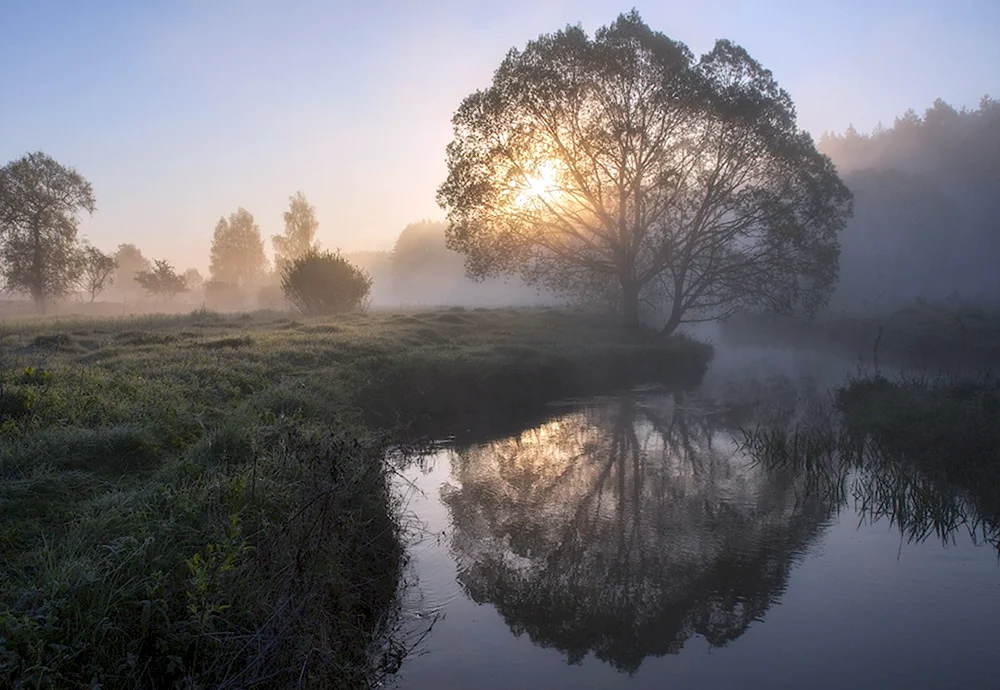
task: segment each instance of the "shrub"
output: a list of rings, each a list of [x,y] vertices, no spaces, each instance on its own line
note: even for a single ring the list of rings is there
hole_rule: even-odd
[[[281,287],[286,299],[303,314],[311,315],[332,314],[355,310],[364,307],[371,291],[372,279],[364,270],[355,266],[339,253],[314,251],[286,264],[282,270]]]

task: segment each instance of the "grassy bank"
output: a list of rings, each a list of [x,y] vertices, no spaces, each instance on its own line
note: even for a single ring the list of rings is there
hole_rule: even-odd
[[[949,542],[957,531],[965,531],[1000,548],[1000,381],[986,376],[974,378],[901,378],[891,380],[877,373],[852,378],[835,393],[834,409],[815,415],[805,423],[763,425],[744,430],[743,448],[758,462],[770,468],[791,470],[805,477],[804,486],[828,500],[833,507],[849,501],[866,519],[888,519],[909,539],[922,540],[933,534]]]
[[[694,384],[705,369],[711,350],[692,341],[622,334],[614,325],[569,312],[547,310],[359,314],[303,322],[275,313],[225,317],[207,311],[181,316],[5,325],[0,343],[0,528],[0,685],[19,687],[359,687],[394,661],[392,648],[372,658],[394,598],[403,555],[383,457],[388,446],[425,435],[460,433],[488,417],[528,415],[548,400],[652,380]]]
[[[848,431],[868,437],[886,454],[904,463],[912,463],[928,476],[962,488],[974,497],[985,513],[1000,517],[1000,382],[993,377],[965,378],[914,378],[890,380],[878,374],[854,379],[837,392],[836,402]]]

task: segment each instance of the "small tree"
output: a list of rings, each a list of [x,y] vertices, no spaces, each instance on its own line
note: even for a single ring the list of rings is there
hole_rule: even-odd
[[[243,289],[254,283],[266,273],[268,264],[259,227],[250,213],[241,207],[227,219],[220,218],[213,235],[210,257],[210,276],[213,280],[236,285]]]
[[[113,257],[90,245],[85,245],[81,251],[80,262],[81,268],[80,287],[85,293],[90,295],[90,303],[94,302],[97,295],[113,285],[115,281],[115,273],[118,265]]]
[[[302,313],[308,315],[333,314],[362,308],[366,303],[371,290],[372,279],[365,271],[353,265],[339,253],[313,251],[285,265],[282,272],[281,287],[285,298]]]
[[[205,280],[201,273],[195,268],[189,268],[182,274],[187,290],[195,291],[203,287],[205,283]]]
[[[405,226],[397,239],[392,252],[392,288],[395,295],[412,297],[416,294],[439,291],[446,285],[453,285],[465,277],[462,255],[447,248],[446,241],[447,224],[426,220]]]
[[[135,278],[136,282],[146,290],[149,295],[164,297],[169,300],[176,295],[188,289],[184,277],[178,275],[167,260],[154,260],[152,269],[136,273]]]
[[[285,263],[299,258],[312,251],[318,251],[319,243],[314,239],[318,228],[318,222],[315,217],[315,209],[300,191],[290,198],[289,210],[284,213],[285,232],[281,235],[273,235],[272,240],[275,252],[275,263],[279,274]]]

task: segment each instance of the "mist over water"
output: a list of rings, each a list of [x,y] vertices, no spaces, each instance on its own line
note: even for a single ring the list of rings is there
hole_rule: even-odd
[[[413,582],[404,599],[414,632],[431,629],[396,678],[398,687],[662,687],[664,683],[695,687],[830,688],[988,687],[992,672],[993,641],[1000,628],[990,612],[1000,605],[996,546],[960,523],[941,532],[913,525],[902,494],[872,488],[882,473],[858,469],[844,476],[845,495],[791,466],[768,468],[740,449],[741,427],[828,415],[827,381],[841,380],[853,364],[827,356],[791,355],[767,348],[723,349],[696,391],[634,392],[553,406],[545,419],[509,437],[454,443],[412,461],[399,484],[415,520],[411,544]],[[915,474],[894,490],[922,480]]]

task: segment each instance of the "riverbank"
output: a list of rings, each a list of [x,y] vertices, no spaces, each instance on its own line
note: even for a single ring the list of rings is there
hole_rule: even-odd
[[[843,417],[846,430],[852,434],[870,439],[884,455],[899,462],[912,464],[929,477],[955,486],[969,493],[986,516],[1000,520],[1000,381],[991,376],[952,378],[905,378],[893,380],[874,374],[864,377],[854,378],[837,391],[836,404]]]
[[[833,409],[822,406],[794,419],[742,428],[743,448],[755,462],[773,470],[788,471],[801,478],[809,493],[835,504],[851,504],[874,520],[886,517],[909,538],[921,541],[934,533],[947,544],[959,530],[1000,548],[1000,382],[993,376],[899,376],[890,378],[877,371],[853,376],[834,390]]]
[[[372,646],[383,634],[402,564],[398,516],[383,460],[387,447],[429,435],[460,434],[490,415],[517,420],[550,400],[656,380],[692,386],[701,378],[712,349],[687,339],[623,333],[611,323],[566,310],[454,310],[432,312],[353,314],[318,320],[299,320],[273,312],[230,317],[203,311],[187,315],[4,325],[0,339],[0,546],[5,556],[0,584],[0,684],[27,687],[236,687],[256,683],[272,686],[358,687],[396,662],[392,648],[373,658]]]

